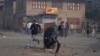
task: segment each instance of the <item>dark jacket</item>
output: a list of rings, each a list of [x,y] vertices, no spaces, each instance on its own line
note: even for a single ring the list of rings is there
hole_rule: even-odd
[[[41,29],[41,26],[39,24],[35,24],[33,23],[30,28],[31,30],[31,34],[38,34]]]
[[[44,32],[44,43],[45,47],[49,48],[50,46],[51,45],[57,42],[57,40],[56,40],[58,36],[58,31],[54,31],[56,30],[52,27],[47,28]]]
[[[44,32],[44,37],[50,37],[52,35],[53,29],[54,28],[51,27],[47,28]]]

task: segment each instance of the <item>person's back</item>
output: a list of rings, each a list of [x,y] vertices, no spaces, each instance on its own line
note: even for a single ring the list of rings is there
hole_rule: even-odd
[[[56,46],[55,55],[59,52],[60,48],[60,46],[61,46],[59,41],[58,40],[59,33],[58,28],[57,24],[56,26],[55,24],[53,27],[52,25],[53,31],[51,37],[53,42],[51,43],[54,43],[50,45],[52,46],[52,45],[56,43]]]
[[[34,24],[32,24],[30,29],[32,30],[32,34],[38,34],[39,30],[41,29],[40,25],[36,24],[32,23]]]
[[[55,54],[59,52],[59,49],[60,49],[60,43],[59,43],[58,39],[57,39],[58,35],[59,35],[58,26],[55,25],[47,29],[47,31],[44,32],[44,44],[46,48],[50,48],[50,47],[54,49],[56,45],[55,43],[57,43],[57,48],[56,48]],[[46,32],[48,32],[48,35],[46,35],[47,34]],[[50,33],[49,32],[50,32]],[[49,34],[50,34],[50,35]],[[49,36],[48,35],[49,35]],[[49,42],[50,41],[50,42]]]
[[[59,33],[58,28],[58,26],[54,25],[53,27],[53,31],[51,37],[55,38],[58,37]]]
[[[47,28],[44,32],[44,37],[48,37],[52,34],[53,30],[53,29],[54,28],[51,27]]]

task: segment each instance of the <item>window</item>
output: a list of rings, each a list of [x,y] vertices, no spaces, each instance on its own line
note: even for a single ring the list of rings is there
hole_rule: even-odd
[[[52,0],[52,7],[60,9],[62,9],[63,3],[62,4],[63,0]]]
[[[80,10],[80,4],[78,3],[73,3],[75,2],[71,3],[67,3],[67,9],[70,10]]]
[[[77,10],[80,10],[80,4],[78,2],[77,6]]]
[[[44,0],[40,1],[42,0],[38,1],[40,0],[33,0],[32,3],[32,8],[35,9],[33,8],[38,9],[45,9],[46,5],[46,2]]]

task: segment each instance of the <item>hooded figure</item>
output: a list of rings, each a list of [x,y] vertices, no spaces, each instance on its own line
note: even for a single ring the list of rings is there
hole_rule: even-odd
[[[58,53],[60,48],[60,43],[57,38],[58,38],[59,35],[58,26],[54,25],[50,27],[45,30],[44,35],[44,44],[45,48],[49,49],[53,46],[51,45],[55,45],[55,43],[57,43],[56,47],[57,46],[55,53]],[[55,48],[55,47],[54,46],[54,48]]]
[[[31,34],[34,35],[38,34],[41,29],[41,26],[39,24],[38,25],[36,21],[33,21],[33,22],[30,28],[31,30]]]
[[[37,41],[39,44],[39,40],[37,38],[36,40],[36,35],[40,32],[41,28],[42,27],[38,24],[35,24],[38,22],[34,21],[33,22],[30,28],[31,30],[31,35],[33,39],[33,41]]]

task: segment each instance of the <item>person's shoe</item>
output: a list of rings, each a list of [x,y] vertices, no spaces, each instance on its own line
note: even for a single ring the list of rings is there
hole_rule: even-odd
[[[29,46],[25,46],[25,49],[29,49],[30,47]]]
[[[25,48],[29,49],[31,47],[28,46]]]
[[[47,49],[51,52],[53,52],[53,50],[51,49]]]

